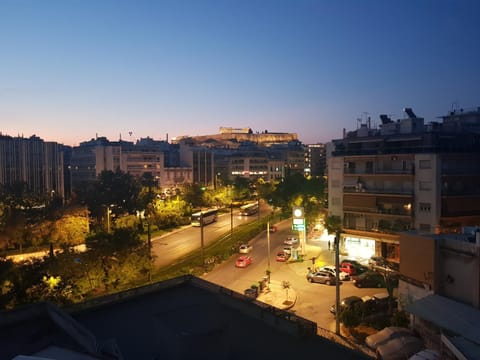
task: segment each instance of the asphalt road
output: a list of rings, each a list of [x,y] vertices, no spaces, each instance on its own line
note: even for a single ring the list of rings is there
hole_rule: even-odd
[[[163,267],[172,263],[177,259],[201,247],[201,227],[193,227],[189,225],[180,229],[162,236],[152,238],[152,254],[154,257],[154,267]],[[207,245],[222,235],[230,231],[231,227],[231,213],[220,214],[217,221],[203,227],[204,235],[204,245]],[[249,216],[239,216],[239,209],[233,209],[233,227],[249,222],[257,220],[257,214]],[[261,209],[261,214],[271,210],[263,206]]]
[[[252,264],[246,268],[235,268],[235,260],[241,254],[232,256],[232,258],[217,266],[214,270],[203,276],[204,279],[241,293],[246,289],[263,278],[268,268],[268,258],[270,258],[271,279],[278,281],[289,281],[298,296],[294,307],[290,311],[317,323],[318,327],[333,331],[335,330],[335,323],[333,315],[329,311],[331,305],[335,303],[335,286],[330,286],[314,283],[310,283],[306,280],[307,268],[312,266],[311,258],[316,256],[318,262],[328,265],[334,265],[334,253],[329,251],[326,243],[316,240],[310,240],[306,243],[304,262],[282,263],[275,261],[276,253],[284,247],[283,242],[289,235],[294,234],[291,229],[291,220],[287,220],[277,225],[278,231],[270,235],[270,256],[268,256],[268,244],[266,231],[251,240],[254,248],[250,254],[253,260]],[[351,281],[344,281],[340,287],[340,298],[355,295],[360,297],[387,291],[383,289],[356,288]]]

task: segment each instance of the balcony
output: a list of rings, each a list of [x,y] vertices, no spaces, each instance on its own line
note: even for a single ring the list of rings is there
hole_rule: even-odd
[[[387,209],[375,208],[377,209],[369,208],[360,208],[350,207],[344,206],[344,212],[355,213],[362,214],[367,213],[370,215],[378,215],[382,217],[404,217],[409,218],[413,216],[413,212],[411,210],[401,209]]]
[[[414,169],[359,169],[355,168],[351,169],[349,168],[345,168],[344,171],[344,175],[414,175],[415,173]]]
[[[414,192],[413,189],[402,189],[394,188],[390,189],[380,188],[367,188],[363,186],[353,185],[344,185],[344,193],[355,193],[378,194],[398,195],[407,196],[413,196]]]

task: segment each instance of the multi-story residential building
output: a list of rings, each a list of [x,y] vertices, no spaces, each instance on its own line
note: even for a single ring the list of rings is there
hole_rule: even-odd
[[[150,173],[157,181],[159,186],[164,187],[168,187],[189,182],[191,182],[191,168],[187,167],[175,166],[172,164],[174,156],[164,156],[170,153],[169,144],[163,141],[156,141],[150,138],[140,139],[136,143],[119,140],[121,141],[112,142],[102,137],[85,142],[83,142],[77,147],[73,148],[71,160],[71,174],[73,187],[80,186],[84,183],[94,181],[102,171],[114,171],[119,170],[130,173],[134,176],[140,177],[145,173]],[[165,158],[168,159],[169,164],[174,166],[165,167]]]
[[[21,182],[26,184],[29,190],[36,194],[49,196],[56,195],[65,198],[64,160],[63,156],[64,146],[55,142],[46,142],[36,136],[32,136],[29,138],[17,137],[13,137],[0,134],[0,184],[5,185],[9,185]]]
[[[308,177],[319,178],[325,176],[326,170],[326,150],[324,144],[318,143],[320,144],[309,144],[305,146],[305,176]]]
[[[480,224],[480,162],[480,134],[474,131],[480,124],[480,109],[459,113],[453,112],[443,118],[443,123],[431,123],[425,126],[423,118],[416,117],[411,109],[405,109],[408,118],[393,121],[385,115],[380,116],[382,124],[379,129],[372,128],[369,120],[355,131],[344,134],[343,139],[334,140],[328,162],[329,214],[340,216],[343,220],[342,246],[349,254],[361,257],[380,255],[395,261],[399,260],[398,232],[415,229],[424,233],[459,231],[462,226]]]

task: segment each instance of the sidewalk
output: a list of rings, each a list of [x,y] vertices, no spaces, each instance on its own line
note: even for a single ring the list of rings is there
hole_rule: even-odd
[[[287,291],[283,286],[281,281],[272,280],[267,290],[262,291],[256,299],[260,301],[283,310],[287,310],[291,308],[295,305],[297,298],[297,294],[294,288],[288,288],[288,299],[287,296]],[[315,258],[315,267],[319,264],[329,262],[329,258],[333,255],[318,244],[306,244],[305,246],[305,252],[304,261],[294,262],[288,262],[288,266],[293,270],[300,275],[307,275],[308,267],[312,267],[312,258]]]
[[[279,309],[286,310],[290,309],[294,306],[297,298],[297,294],[293,288],[288,288],[288,298],[287,295],[287,289],[284,288],[281,281],[271,281],[267,289],[264,289],[259,295],[256,300],[263,302],[272,306]]]

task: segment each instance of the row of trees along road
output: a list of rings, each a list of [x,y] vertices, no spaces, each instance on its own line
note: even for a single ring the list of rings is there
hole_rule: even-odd
[[[261,179],[253,183],[241,178],[231,182],[225,181],[214,190],[205,188],[198,184],[186,185],[169,197],[164,196],[154,178],[148,173],[139,179],[120,171],[115,172],[105,171],[100,174],[96,182],[81,187],[72,200],[65,204],[53,193],[42,197],[33,195],[25,184],[1,187],[0,208],[0,248],[7,254],[6,250],[22,251],[25,247],[50,248],[50,255],[44,259],[17,264],[0,256],[0,308],[10,308],[23,303],[46,300],[62,303],[77,302],[95,294],[115,291],[145,282],[151,270],[151,261],[145,239],[145,223],[150,224],[153,232],[189,223],[192,211],[200,207],[219,206],[229,207],[234,202],[242,203],[263,198],[276,210],[289,214],[292,206],[304,206],[308,217],[312,219],[321,211],[324,198],[324,185],[322,180],[306,179],[302,175],[288,177],[278,183],[265,182]],[[72,250],[72,245],[86,243],[87,251],[79,253]]]

